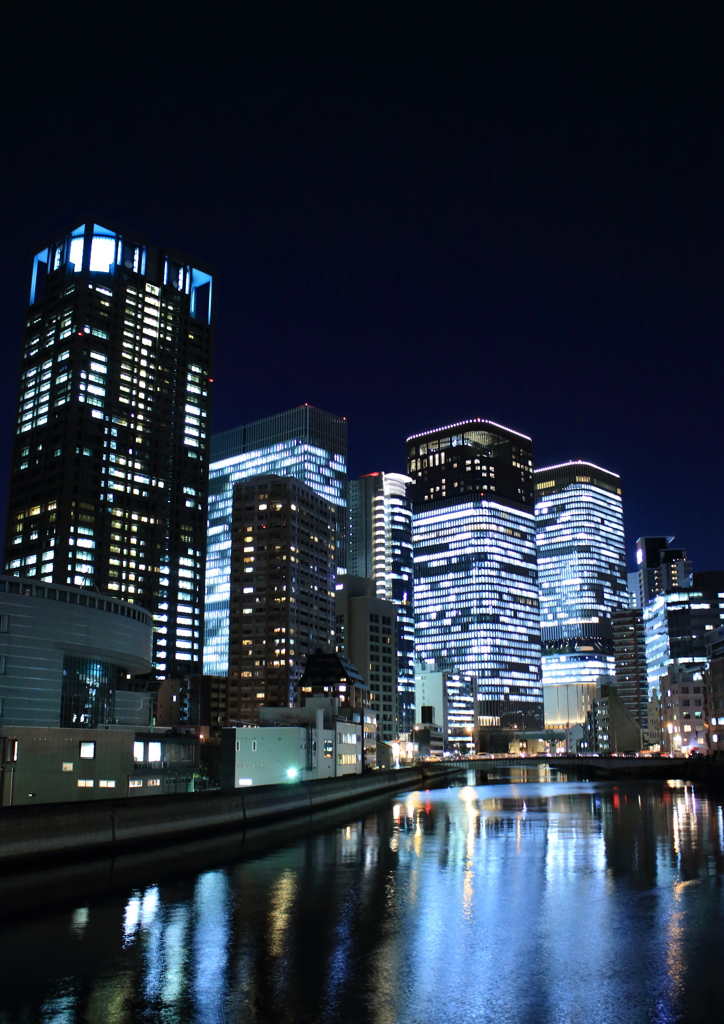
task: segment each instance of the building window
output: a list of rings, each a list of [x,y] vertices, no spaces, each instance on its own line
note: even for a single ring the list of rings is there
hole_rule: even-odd
[[[79,755],[81,759],[95,759],[95,741],[81,741],[79,745]]]
[[[135,762],[143,762],[144,758],[144,743],[139,741],[135,741],[133,745],[133,756]]]
[[[95,728],[101,725],[110,724],[113,720],[113,696],[116,688],[120,687],[122,670],[117,666],[86,658],[65,656],[63,662],[63,671],[61,693],[61,701],[60,726],[66,728]]]
[[[72,762],[62,762],[62,772],[71,772],[74,770],[74,766]]]
[[[77,779],[77,788],[94,788],[94,781],[85,779]]]
[[[162,751],[161,742],[148,742],[148,762],[161,762],[162,758]]]
[[[116,784],[115,780],[99,780],[99,788],[115,788]]]
[[[148,779],[146,783],[148,787],[159,787],[160,785],[160,779]]]
[[[7,668],[7,659],[6,655],[0,655],[0,675],[5,675]],[[1,714],[1,708],[0,711]]]
[[[0,614],[0,633],[8,633],[9,627],[9,614]]]
[[[129,788],[140,788],[142,785],[142,780],[138,779],[133,779],[129,781]]]
[[[251,746],[252,752],[257,752],[257,740],[252,740],[252,742]]]

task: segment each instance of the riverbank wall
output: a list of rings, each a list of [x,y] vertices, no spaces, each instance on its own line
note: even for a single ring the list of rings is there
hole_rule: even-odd
[[[432,764],[423,766],[284,785],[252,787],[246,789],[86,802],[0,808],[0,869],[63,858],[89,857],[100,853],[161,844],[235,830],[244,830],[337,807],[351,805],[374,796],[429,787],[442,782],[459,768],[445,764]]]

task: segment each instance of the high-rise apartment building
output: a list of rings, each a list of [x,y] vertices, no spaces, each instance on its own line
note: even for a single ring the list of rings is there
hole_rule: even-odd
[[[10,485],[5,560],[5,571],[49,583],[84,586],[141,606],[152,613],[155,627],[153,660],[158,676],[182,675],[200,669],[206,523],[207,440],[212,339],[212,275],[175,253],[153,247],[135,235],[88,222],[54,237],[34,258],[20,374],[20,391]]]
[[[336,509],[297,479],[268,474],[237,482],[233,491],[232,523],[229,668],[227,704],[232,722],[256,722],[259,706],[289,706],[294,704],[307,657],[317,649],[331,650],[335,640],[335,535]]]
[[[542,676],[547,725],[569,727],[584,721],[588,699],[601,677],[612,677],[615,670],[612,627],[613,612],[629,606],[625,560],[625,545],[620,481],[618,475],[588,462],[576,461],[539,469],[534,474],[536,501],[535,509],[538,574],[541,606]],[[580,699],[570,691],[570,687],[581,687]],[[561,720],[572,713],[578,717]]]
[[[335,560],[337,567],[345,565],[346,508],[346,469],[347,447],[346,420],[310,406],[306,405],[215,435],[211,440],[205,618],[204,669],[207,674],[224,676],[228,673],[230,588],[231,584],[231,529],[233,488],[237,482],[256,475],[271,474],[295,478],[308,486],[336,509],[335,540]]]
[[[645,634],[642,609],[637,608],[626,608],[614,612],[612,618],[616,687],[620,698],[644,732],[648,730],[648,704],[649,694],[646,659]]]
[[[353,576],[370,578],[374,581],[377,597],[393,602],[397,613],[397,683],[400,733],[411,733],[415,723],[415,691],[412,530],[412,504],[406,493],[412,478],[399,474],[379,472],[367,475],[349,483],[348,573]]]
[[[370,707],[376,716],[379,738],[385,742],[395,740],[399,732],[397,683],[398,673],[396,643],[397,634],[396,607],[394,603],[378,597],[374,581],[345,574],[337,581],[336,602],[336,635],[337,651],[355,666],[369,687],[370,693]]]
[[[544,725],[540,676],[540,635],[533,490],[532,444],[529,437],[489,421],[475,419],[415,435],[407,441],[408,473],[413,480],[409,492],[413,505],[414,594],[416,657],[441,670],[474,675],[477,679],[477,710],[480,718],[497,721],[504,727],[536,729]]]

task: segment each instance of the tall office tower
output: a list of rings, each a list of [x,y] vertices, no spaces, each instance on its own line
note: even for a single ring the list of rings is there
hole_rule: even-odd
[[[212,338],[212,277],[179,255],[150,246],[135,236],[88,223],[56,236],[35,256],[20,376],[20,394],[10,487],[5,562],[6,571],[52,583],[85,585],[141,606],[153,614],[155,628],[153,661],[159,677],[199,671],[206,532],[207,434]]]
[[[296,478],[307,485],[337,510],[335,559],[337,567],[345,566],[346,502],[346,462],[347,444],[346,421],[340,417],[306,405],[213,436],[211,442],[205,617],[204,669],[207,674],[224,676],[228,673],[232,498],[234,483],[254,475],[271,474]]]
[[[708,660],[707,642],[711,634],[724,620],[724,572],[693,573],[691,588],[673,590],[656,596],[643,608],[649,692],[659,688],[660,680],[667,672],[670,665],[678,665],[690,671],[702,671]]]
[[[674,537],[644,537],[638,539],[636,545],[637,580],[636,584],[636,606],[642,608],[651,600],[658,595],[672,589],[691,587],[692,566],[686,555],[686,549],[671,547]]]
[[[397,610],[397,646],[399,725],[400,733],[410,733],[415,723],[414,613],[413,607],[412,504],[406,493],[412,478],[400,474],[372,473],[349,483],[348,571],[351,575],[374,580],[378,597],[394,602]]]
[[[356,667],[370,689],[370,707],[377,717],[378,737],[386,743],[396,739],[399,730],[397,688],[398,669],[396,651],[397,625],[396,620],[397,610],[395,604],[377,596],[374,580],[345,575],[337,581],[336,602],[336,633],[337,651]]]
[[[642,609],[637,608],[627,608],[613,611],[612,622],[616,685],[619,697],[639,725],[645,732],[648,728],[648,702],[649,696],[646,659],[645,634]]]
[[[629,605],[625,559],[625,544],[620,479],[618,475],[587,462],[576,461],[536,470],[534,476],[536,498],[535,513],[541,616],[543,694],[547,727],[569,726],[585,721],[586,703],[601,676],[613,676],[615,669],[611,618],[614,612]],[[574,690],[581,687],[581,701]]]
[[[408,438],[408,472],[414,481],[409,490],[413,506],[414,595],[416,656],[441,670],[476,675],[479,717],[510,727],[537,729],[544,725],[540,673],[540,635],[533,492],[532,447],[528,437],[488,421],[474,419]]]
[[[299,480],[269,474],[240,481],[234,486],[232,516],[230,620],[228,712],[233,722],[255,723],[260,706],[292,706],[307,657],[317,648],[332,649],[335,635],[334,601],[336,509]]]

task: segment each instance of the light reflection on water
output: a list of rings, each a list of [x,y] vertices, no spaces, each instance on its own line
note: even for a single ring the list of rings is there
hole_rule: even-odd
[[[404,795],[375,814],[259,858],[136,890],[68,911],[9,925],[0,932],[0,1024],[88,1024],[266,1022],[413,1024],[432,1021],[561,1024],[709,1021],[720,996],[724,846],[722,799],[677,783],[613,785],[522,780]]]

